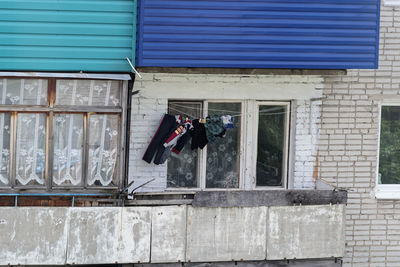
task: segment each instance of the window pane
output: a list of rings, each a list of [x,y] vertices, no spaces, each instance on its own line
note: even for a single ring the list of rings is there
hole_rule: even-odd
[[[26,185],[45,185],[45,160],[46,138],[46,114],[18,114],[17,138],[16,159],[16,178],[17,184]]]
[[[9,175],[10,145],[10,114],[5,113],[1,113],[0,116],[0,186],[10,185],[9,184]]]
[[[383,184],[400,184],[400,106],[383,106],[381,116],[380,148],[379,161],[379,172],[378,183]]]
[[[16,105],[20,104],[27,105],[47,105],[47,80],[39,79],[0,79],[0,104],[12,104]]]
[[[287,110],[286,106],[274,106],[260,105],[259,108],[258,133],[257,158],[256,177],[256,186],[282,186],[282,181],[284,173],[284,167],[285,169],[283,158],[285,154],[284,150],[285,138],[285,134],[286,114]]]
[[[240,115],[235,118],[234,124],[235,124],[233,129],[227,129],[225,138],[217,138],[215,142],[208,143],[207,148],[206,184],[207,188],[239,188],[239,179],[240,131],[241,126]],[[241,103],[208,103],[209,111],[209,115],[237,115],[241,113]]]
[[[184,147],[180,153],[176,154],[172,152],[170,157],[167,163],[168,168],[167,177],[167,187],[197,187],[197,170],[198,150],[192,150],[191,147],[190,140]],[[184,116],[185,114],[190,115],[191,118],[201,118],[202,103],[198,102],[169,102],[169,114],[174,115],[180,114]]]
[[[89,80],[57,80],[56,91],[56,105],[78,105],[101,106],[120,106],[120,81]]]
[[[89,121],[89,156],[87,180],[89,186],[114,186],[118,185],[117,176],[117,172],[118,164],[117,159],[118,154],[119,126],[119,115],[91,115]]]
[[[54,150],[53,173],[53,185],[80,185],[82,176],[82,153],[83,131],[83,115],[79,114],[55,114],[54,143]]]

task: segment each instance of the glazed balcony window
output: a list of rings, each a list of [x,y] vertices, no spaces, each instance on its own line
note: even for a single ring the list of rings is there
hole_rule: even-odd
[[[207,100],[205,101],[169,101],[169,114],[187,116],[191,118],[203,118],[209,115],[230,115],[234,117],[234,128],[227,130],[224,138],[218,138],[202,149],[196,149],[192,150],[190,142],[186,144],[184,148],[178,155],[173,153],[168,160],[167,187],[173,190],[179,190],[183,188],[192,189],[249,189],[276,188],[287,188],[287,180],[289,125],[290,102],[242,101],[229,101]]]
[[[0,164],[0,187],[6,189],[86,189],[119,189],[122,185],[122,174],[124,166],[123,153],[121,153],[122,137],[121,133],[125,130],[121,118],[127,106],[121,100],[125,83],[121,81],[109,80],[84,80],[62,79],[0,79],[0,130]]]

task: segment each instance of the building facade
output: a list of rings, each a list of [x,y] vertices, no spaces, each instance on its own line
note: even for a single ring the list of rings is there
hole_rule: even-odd
[[[0,210],[1,265],[130,264],[137,266],[234,266],[400,266],[399,233],[396,172],[396,123],[400,76],[400,5],[394,1],[278,1],[167,1],[144,0],[83,3],[29,3],[18,1],[0,4],[3,39],[0,58],[2,98],[0,123],[3,127],[1,145],[0,178],[2,205],[23,207],[5,207]],[[227,130],[226,136],[208,144],[204,149],[191,149],[190,141],[179,154],[172,153],[165,164],[148,163],[142,159],[166,113],[196,119],[214,115],[233,115],[235,128]],[[130,75],[131,67],[127,59],[134,64],[140,75]]]

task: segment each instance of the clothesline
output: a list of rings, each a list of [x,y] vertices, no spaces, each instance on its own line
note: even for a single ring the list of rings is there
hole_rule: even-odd
[[[197,118],[196,118],[190,114],[189,114],[186,112],[179,109],[174,108],[170,106],[169,109],[173,110],[179,114],[181,115],[185,115],[187,117],[191,119],[199,119]],[[267,116],[274,115],[285,114],[288,112],[279,112],[271,113],[267,111],[269,110],[263,110],[265,111],[260,111],[261,115],[258,116]],[[249,112],[245,112],[235,115],[231,115],[231,117],[240,117]]]
[[[229,110],[215,109],[208,108],[207,110],[212,111],[223,112],[229,114],[236,113],[239,115],[234,115],[231,117],[236,116],[240,116],[244,114],[246,114],[246,112],[241,113],[243,112]],[[283,108],[282,106],[279,106],[260,111],[257,113],[266,113],[274,110],[278,110]],[[198,108],[186,106],[175,103],[174,102],[173,106],[190,109],[194,110],[198,110]],[[286,113],[285,111],[284,113]]]

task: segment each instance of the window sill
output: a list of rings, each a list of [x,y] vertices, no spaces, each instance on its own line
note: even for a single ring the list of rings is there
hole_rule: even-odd
[[[393,200],[400,199],[400,185],[377,185],[374,191],[375,197],[376,199],[385,200]]]

